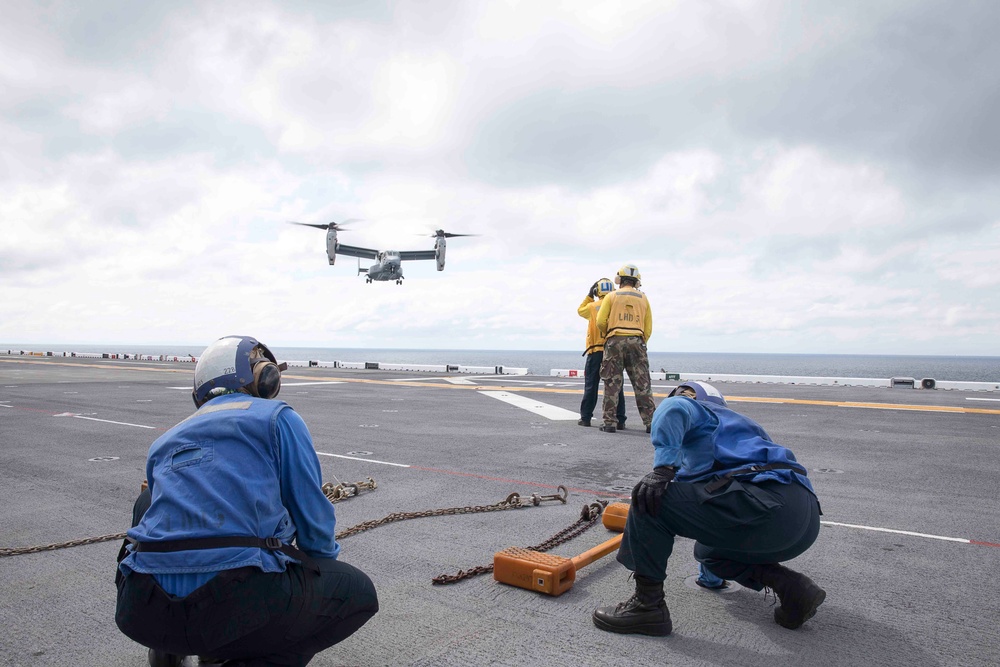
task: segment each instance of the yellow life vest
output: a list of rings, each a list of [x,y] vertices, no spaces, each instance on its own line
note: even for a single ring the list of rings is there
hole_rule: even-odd
[[[623,287],[606,297],[612,299],[607,324],[607,336],[644,336],[648,305],[648,301],[643,293],[632,287]]]

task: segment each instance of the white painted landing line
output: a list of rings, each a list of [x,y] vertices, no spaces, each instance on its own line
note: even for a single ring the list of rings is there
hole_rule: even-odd
[[[501,391],[481,391],[480,394],[494,398],[536,414],[551,420],[578,420],[580,415],[576,412],[541,402],[536,399]]]
[[[869,526],[828,521],[819,522],[824,525],[836,526],[860,529],[926,538],[964,543],[970,543],[970,539],[943,536],[900,530]]]
[[[90,417],[69,413],[56,414],[55,417],[68,416],[74,418],[100,422],[121,425],[130,426],[147,429],[155,429],[158,427],[109,420]]]
[[[966,397],[966,400],[973,401],[1000,401],[1000,398],[984,398]]]
[[[358,461],[380,464],[407,468],[411,467],[411,465],[363,458],[353,456],[339,455],[330,453],[320,452],[316,451],[317,455],[333,457]]]
[[[289,382],[281,381],[281,387],[301,386],[314,385],[324,385],[343,384],[343,381],[324,381],[302,382]],[[170,389],[191,391],[192,387],[189,385],[185,386],[172,386],[166,388]]]

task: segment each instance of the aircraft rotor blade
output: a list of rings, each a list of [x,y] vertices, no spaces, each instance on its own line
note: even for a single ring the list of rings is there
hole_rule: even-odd
[[[332,228],[336,231],[344,231],[348,228],[343,227],[341,223],[333,222],[322,224],[304,223],[293,221],[289,221],[290,224],[295,224],[304,226],[308,226],[324,230]],[[345,223],[357,221],[359,219],[349,219],[344,221]]]
[[[472,234],[450,233],[439,229],[434,233],[429,235],[433,238],[440,237],[448,238],[457,237],[462,237],[479,236],[479,234]]]

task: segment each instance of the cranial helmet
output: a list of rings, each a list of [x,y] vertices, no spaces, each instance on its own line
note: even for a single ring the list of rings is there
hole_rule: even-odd
[[[637,287],[641,282],[641,276],[637,267],[633,264],[624,264],[619,270],[614,280],[615,284],[621,284],[621,278],[626,277],[633,278],[636,282]]]
[[[724,397],[714,386],[707,383],[698,381],[691,381],[680,385],[670,392],[669,396],[674,396],[680,394],[682,390],[686,388],[692,390],[695,394],[695,400],[711,402],[723,406],[728,406]]]
[[[597,281],[595,293],[598,298],[603,297],[614,290],[614,284],[609,278],[602,278]]]
[[[274,355],[266,346],[252,337],[242,336],[226,336],[212,343],[199,358],[195,368],[193,397],[195,405],[199,407],[214,396],[244,389],[251,395],[268,399],[275,398],[279,393],[281,371],[287,368],[286,364],[278,364]]]

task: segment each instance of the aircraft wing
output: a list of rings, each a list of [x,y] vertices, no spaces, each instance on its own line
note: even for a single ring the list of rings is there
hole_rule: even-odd
[[[419,251],[400,251],[399,254],[401,260],[432,260],[436,258],[437,250],[421,250]]]
[[[337,244],[336,249],[336,254],[362,258],[377,259],[378,250],[339,244]]]

